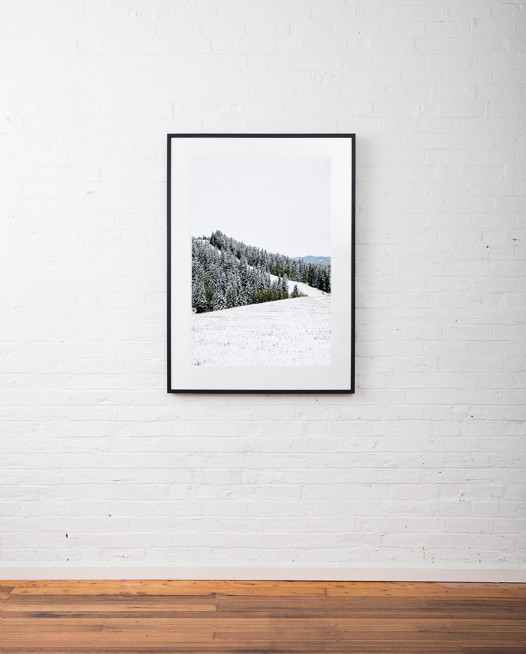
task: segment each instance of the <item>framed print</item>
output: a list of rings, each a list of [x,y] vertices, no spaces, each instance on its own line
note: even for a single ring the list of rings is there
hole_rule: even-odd
[[[168,134],[168,392],[354,393],[354,278],[355,134]]]

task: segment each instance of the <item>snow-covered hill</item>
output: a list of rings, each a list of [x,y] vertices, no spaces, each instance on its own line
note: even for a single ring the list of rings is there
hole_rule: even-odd
[[[301,284],[297,285],[307,287],[309,296],[192,315],[192,363],[196,365],[229,366],[318,366],[330,365],[331,324],[330,295]]]
[[[303,295],[314,297],[327,296],[328,294],[318,289],[312,287],[307,284],[301,282],[297,282],[292,280],[288,280],[288,290],[290,295],[293,292],[294,286],[297,286],[299,292],[305,294]],[[271,281],[276,281],[279,279],[277,276],[270,274]]]
[[[324,296],[328,294],[305,283],[292,280],[288,280],[288,290],[290,295],[293,291],[295,285],[297,285],[299,293],[309,296]],[[212,251],[216,251],[215,247],[211,245],[210,240],[206,238],[195,238],[195,241],[210,249]],[[330,257],[303,257],[302,260],[313,259],[326,259],[330,264]],[[269,277],[273,282],[279,280],[278,276],[269,273]],[[254,266],[248,266],[248,268],[253,270]],[[328,264],[324,261],[324,265]]]

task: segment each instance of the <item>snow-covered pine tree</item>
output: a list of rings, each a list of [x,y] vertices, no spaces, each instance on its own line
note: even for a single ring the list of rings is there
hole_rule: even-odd
[[[288,280],[286,276],[285,276],[280,280],[281,290],[281,298],[279,299],[286,299],[289,297],[288,288]]]

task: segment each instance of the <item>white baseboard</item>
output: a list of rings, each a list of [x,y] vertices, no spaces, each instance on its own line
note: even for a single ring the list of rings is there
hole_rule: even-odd
[[[371,566],[371,567],[291,567],[285,566],[215,567],[165,566],[160,567],[122,566],[95,566],[91,567],[39,566],[12,565],[0,567],[0,579],[7,580],[201,580],[284,580],[323,581],[375,581],[436,582],[526,583],[526,568],[460,567],[456,568]]]

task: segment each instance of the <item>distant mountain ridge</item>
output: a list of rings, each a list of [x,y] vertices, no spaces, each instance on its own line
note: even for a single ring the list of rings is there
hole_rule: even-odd
[[[310,255],[302,257],[295,257],[296,260],[300,260],[309,263],[325,266],[331,266],[331,256],[316,256]]]

